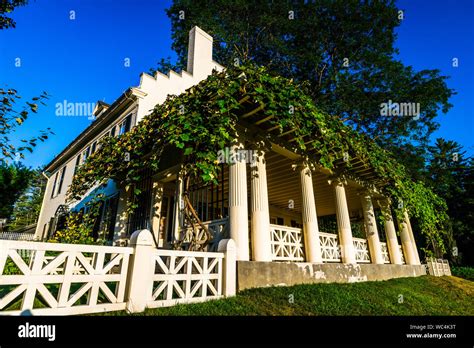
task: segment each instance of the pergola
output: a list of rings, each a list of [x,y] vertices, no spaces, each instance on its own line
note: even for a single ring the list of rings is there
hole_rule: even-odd
[[[419,265],[420,261],[408,215],[405,210],[403,221],[398,221],[400,236],[399,242],[390,206],[390,198],[383,195],[379,188],[386,184],[367,163],[357,158],[344,158],[336,160],[334,171],[313,165],[305,159],[318,157],[317,149],[309,147],[305,157],[290,150],[292,143],[296,141],[293,130],[281,132],[270,121],[272,117],[265,114],[265,105],[255,103],[249,96],[242,96],[240,102],[243,111],[239,116],[238,127],[239,133],[230,152],[252,149],[258,144],[258,150],[253,152],[254,162],[249,164],[244,157],[233,163],[224,165],[217,194],[213,186],[205,186],[188,193],[191,202],[200,216],[203,223],[212,234],[214,244],[223,238],[230,237],[236,241],[238,260],[268,262],[276,261],[321,263],[326,262],[358,263]],[[174,196],[173,235],[174,240],[183,239],[184,232],[190,227],[183,224],[181,200],[185,190],[178,169],[169,169],[155,176],[154,229],[159,237],[161,209],[160,199],[164,189],[172,179],[175,186]],[[353,211],[362,212],[364,224],[365,238],[353,238],[350,217]],[[336,215],[338,233],[328,233],[318,227],[318,216]],[[384,216],[384,230],[378,231],[374,208],[379,206]],[[208,212],[216,212],[213,202],[217,202],[218,217]],[[379,235],[385,233],[385,242],[381,242]],[[304,144],[311,144],[312,139],[308,136]],[[277,221],[271,216],[285,216]]]

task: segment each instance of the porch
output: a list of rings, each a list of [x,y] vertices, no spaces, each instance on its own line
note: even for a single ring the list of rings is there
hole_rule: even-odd
[[[333,263],[356,264],[397,264],[420,265],[408,215],[398,223],[393,219],[389,200],[376,192],[371,192],[358,182],[341,176],[335,177],[315,168],[311,169],[297,158],[275,146],[265,152],[253,153],[256,161],[249,161],[244,157],[232,164],[222,164],[218,184],[205,185],[199,182],[193,182],[186,188],[183,181],[183,173],[175,166],[150,178],[144,199],[138,201],[142,211],[135,216],[127,216],[123,208],[130,197],[122,191],[115,234],[116,245],[127,239],[128,232],[146,227],[152,230],[158,248],[172,249],[180,242],[185,249],[190,242],[189,231],[197,229],[200,234],[205,227],[212,237],[203,250],[215,251],[220,240],[228,238],[235,240],[237,248],[237,260],[242,261]],[[190,226],[186,218],[185,195],[201,223]],[[137,225],[137,216],[142,216],[142,222]],[[382,224],[379,218],[382,213],[385,218]],[[396,232],[400,229],[400,242]]]

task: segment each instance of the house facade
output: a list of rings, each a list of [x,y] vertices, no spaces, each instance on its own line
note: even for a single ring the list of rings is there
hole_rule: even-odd
[[[238,261],[277,262],[365,264],[420,265],[420,260],[407,211],[402,221],[396,221],[392,214],[390,197],[385,197],[371,183],[374,174],[362,164],[352,166],[350,175],[341,175],[323,168],[309,166],[301,156],[291,151],[284,145],[294,141],[290,133],[278,135],[283,141],[268,143],[263,151],[253,152],[249,149],[259,134],[272,131],[267,119],[255,109],[241,116],[243,132],[231,148],[223,150],[221,174],[217,184],[204,184],[197,181],[186,187],[183,178],[179,161],[172,149],[163,155],[164,168],[157,173],[145,170],[139,188],[143,192],[138,198],[110,180],[106,187],[96,188],[107,197],[100,209],[100,216],[94,233],[116,245],[126,245],[131,234],[138,229],[151,229],[157,248],[172,248],[189,243],[188,233],[196,228],[186,224],[184,195],[192,207],[196,219],[212,237],[206,250],[215,250],[219,240],[230,237],[236,242]],[[142,73],[139,87],[130,88],[111,105],[98,103],[94,111],[96,120],[84,131],[45,168],[49,177],[36,232],[37,239],[46,239],[62,226],[66,212],[71,209],[83,209],[92,192],[88,192],[81,200],[68,205],[65,194],[76,170],[97,148],[97,142],[104,136],[119,136],[132,128],[158,104],[164,103],[168,94],[180,94],[208,77],[213,70],[222,71],[223,67],[212,60],[212,37],[197,27],[190,31],[187,69],[179,74],[172,71],[167,75],[158,73],[154,76]],[[132,215],[126,212],[126,202],[134,198],[138,207]],[[377,218],[383,215],[383,222]]]
[[[66,204],[66,192],[78,167],[93,153],[97,150],[99,140],[106,136],[114,136],[118,137],[132,128],[158,104],[163,103],[169,95],[177,95],[206,78],[214,69],[220,72],[224,68],[212,60],[212,37],[197,27],[190,31],[189,49],[187,70],[179,74],[171,70],[168,75],[157,72],[154,76],[144,73],[140,76],[140,85],[128,89],[111,105],[98,101],[93,113],[95,119],[92,124],[88,127],[44,168],[49,177],[35,235],[36,239],[44,240],[64,224],[64,213],[71,209],[85,208],[85,204],[91,195],[85,195],[83,200],[70,204]],[[100,229],[105,230],[105,238],[113,241],[116,228],[115,224],[120,191],[111,180],[106,187],[99,190],[107,197],[106,203],[101,212],[102,218]]]

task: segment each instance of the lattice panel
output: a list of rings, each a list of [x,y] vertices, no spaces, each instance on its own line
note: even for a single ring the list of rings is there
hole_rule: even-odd
[[[370,257],[367,242],[367,240],[358,238],[353,238],[353,243],[355,251],[356,262],[361,263],[370,263]]]
[[[81,314],[124,309],[126,304],[124,298],[129,257],[133,249],[127,248],[96,246],[8,241],[0,243],[0,311],[4,314],[17,314],[30,312],[41,315]],[[24,250],[30,251],[25,254]]]
[[[399,250],[402,264],[405,264],[406,263],[404,255],[403,249],[401,245],[399,245]]]
[[[274,261],[304,261],[304,252],[303,235],[301,230],[302,229],[276,225],[270,225],[271,233],[272,253]]]
[[[175,251],[167,250],[157,250],[153,256],[153,260],[155,267],[153,278],[153,285],[152,298],[148,305],[150,308],[170,306],[180,303],[184,303],[199,302],[211,299],[217,299],[222,297],[222,265],[224,253],[196,252]]]
[[[385,264],[391,263],[390,262],[390,258],[389,256],[387,244],[383,242],[380,242],[382,256]]]
[[[319,232],[319,235],[321,247],[322,260],[325,262],[340,262],[341,258],[340,249],[338,241],[338,236],[335,234],[327,233],[323,232]]]
[[[443,275],[451,276],[451,272],[448,260],[438,259],[432,258],[428,258],[427,261],[427,266],[428,272],[430,275],[439,276],[445,276]]]

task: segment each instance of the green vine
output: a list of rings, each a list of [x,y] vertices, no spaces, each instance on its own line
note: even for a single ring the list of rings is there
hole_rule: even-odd
[[[268,122],[281,133],[292,130],[296,140],[289,149],[303,156],[307,161],[341,174],[348,173],[355,158],[373,169],[379,180],[378,190],[396,202],[403,202],[402,206],[395,205],[399,219],[403,216],[403,209],[407,209],[412,217],[416,218],[421,231],[436,251],[444,252],[442,235],[448,219],[445,202],[421,182],[411,181],[404,167],[396,162],[392,154],[378,146],[374,141],[358,133],[335,117],[321,112],[305,92],[307,86],[295,84],[292,80],[268,74],[264,67],[243,66],[231,68],[221,73],[215,72],[205,80],[178,96],[169,96],[163,104],[159,105],[129,132],[117,138],[107,137],[102,140],[99,150],[89,157],[85,164],[78,170],[69,189],[69,199],[78,199],[96,184],[105,184],[109,178],[115,180],[120,186],[139,194],[140,190],[135,186],[141,179],[140,171],[147,167],[157,172],[161,167],[162,155],[170,151],[185,165],[186,171],[192,175],[200,176],[204,182],[216,181],[220,168],[217,158],[218,151],[232,144],[238,133],[237,128],[239,117],[245,110],[241,100],[245,98],[261,108],[262,117],[270,117]],[[344,157],[348,157],[343,170],[335,164]],[[135,207],[129,205],[130,211]]]

